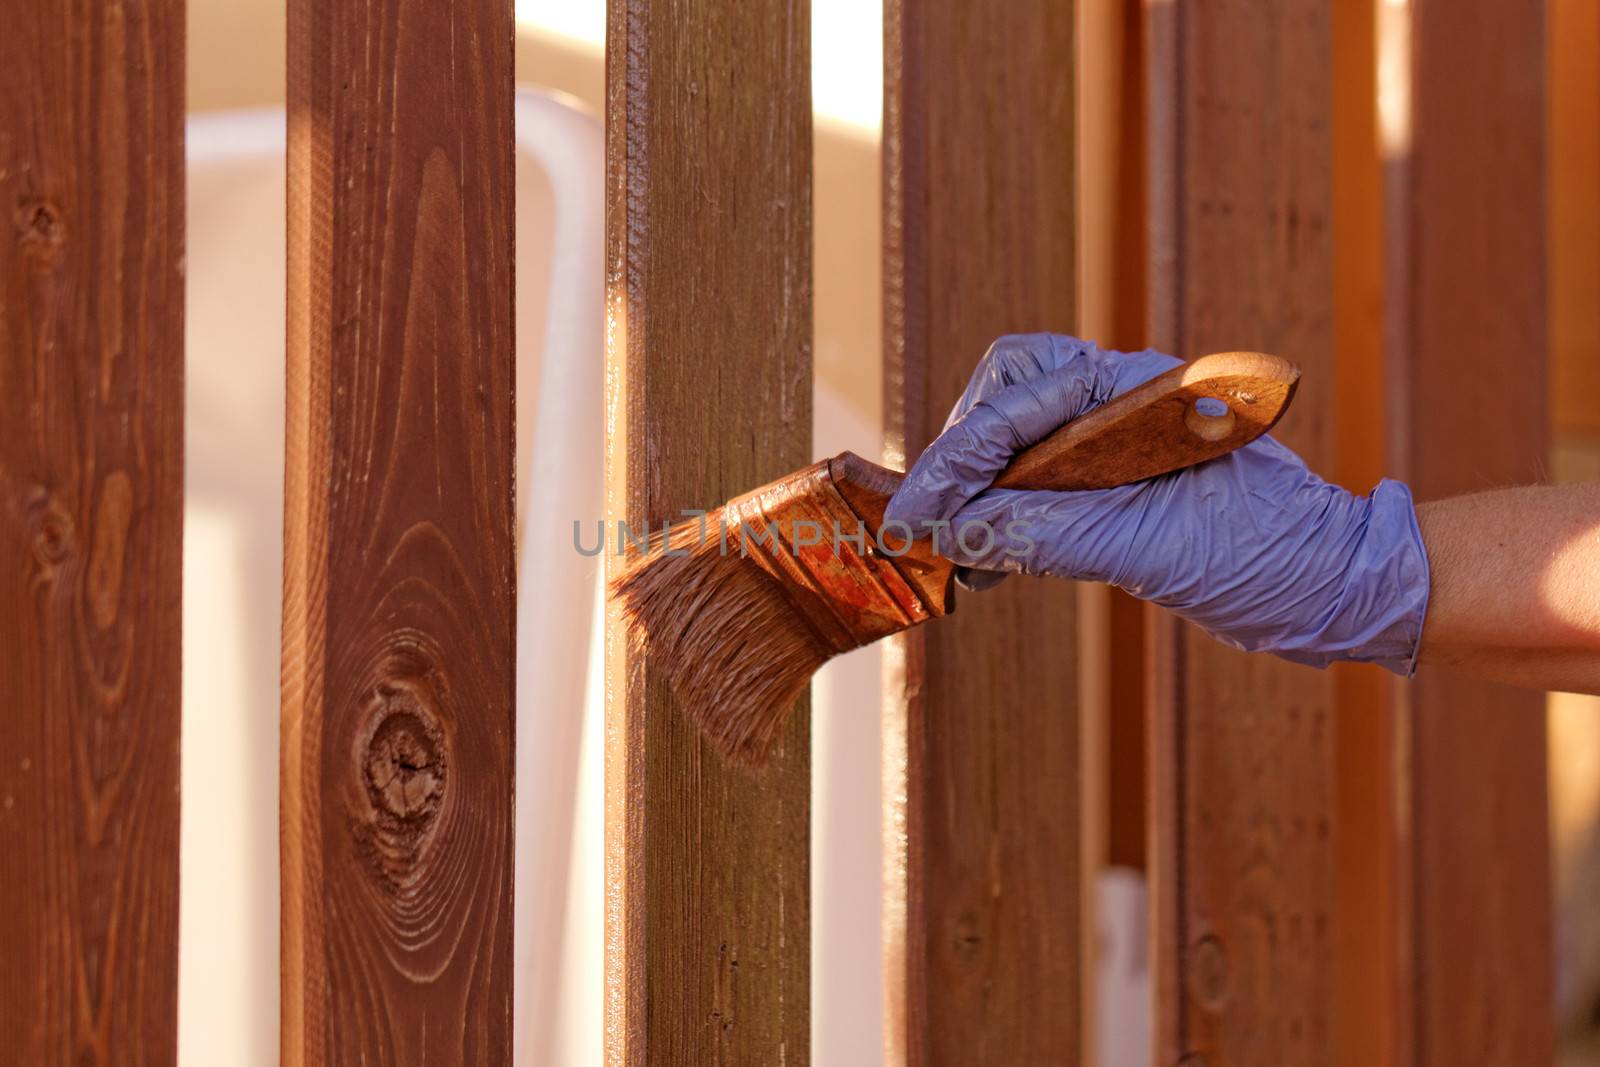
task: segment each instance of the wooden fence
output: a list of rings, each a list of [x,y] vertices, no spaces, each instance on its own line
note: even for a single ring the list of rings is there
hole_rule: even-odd
[[[1230,651],[1171,619],[1117,602],[1109,617],[1066,586],[1014,581],[891,643],[885,698],[884,1038],[865,1063],[1092,1063],[1094,884],[1102,840],[1149,879],[1156,1064],[1524,1065],[1552,1059],[1552,942],[1540,698],[1428,674],[1403,684],[1365,670],[1314,671]],[[1300,360],[1306,383],[1280,435],[1319,468],[1362,489],[1384,471],[1410,480],[1422,498],[1540,477],[1546,444],[1545,7],[1538,0],[1334,1],[887,0],[883,146],[886,453],[901,463],[932,439],[987,341],[1004,331],[1082,329],[1086,286],[1112,291],[1105,340],[1178,352],[1260,348]],[[289,0],[288,373],[281,753],[282,1053],[285,1063],[503,1063],[511,1061],[514,709],[512,6],[504,0]],[[4,2],[0,54],[0,321],[0,1061],[172,1063],[176,1057],[183,389],[183,0]],[[811,460],[811,27],[807,0],[610,0],[607,67],[608,511],[637,524],[724,499]],[[809,1058],[809,721],[797,714],[759,777],[724,767],[700,741],[608,618],[605,1042],[609,1064],[801,1064]]]

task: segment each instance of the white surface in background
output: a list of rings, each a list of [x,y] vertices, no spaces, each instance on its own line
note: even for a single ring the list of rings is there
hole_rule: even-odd
[[[244,512],[189,504],[184,531],[184,620],[202,626],[224,620],[198,651],[187,639],[183,666],[180,961],[179,983],[181,1060],[186,1064],[267,1064],[275,1061],[277,1024],[276,715],[260,702],[226,700],[255,681],[264,691],[266,679],[251,677],[251,663],[276,642],[276,625],[263,635],[239,624],[250,614],[252,564]],[[267,729],[245,711],[265,712]]]
[[[601,517],[604,504],[604,136],[599,122],[559,101],[523,91],[516,102],[519,155],[517,214],[517,408],[519,545],[517,762],[515,904],[517,979],[514,1052],[517,1064],[597,1064],[601,1063],[603,924],[603,716],[602,559],[576,553],[571,524]]]
[[[1151,1059],[1152,991],[1148,962],[1147,893],[1143,875],[1133,869],[1110,867],[1101,871],[1096,883],[1098,911],[1097,917],[1096,1032],[1098,1043],[1096,1067],[1149,1067]]]
[[[521,26],[534,29],[598,51],[603,50],[606,33],[606,0],[514,0],[515,21]]]
[[[855,0],[812,0],[812,93],[814,110],[818,116],[876,132],[881,126],[883,82],[883,43],[882,4]]]
[[[881,764],[882,651],[873,644],[830,661],[817,673],[813,686],[811,917],[811,1057],[813,1063],[841,1067],[872,1067],[882,1062],[883,992],[882,985]],[[850,450],[875,459],[880,451],[881,421],[864,419],[820,378],[814,385],[814,455],[824,456]]]
[[[812,0],[810,7],[812,26],[812,93],[814,110],[820,118],[876,131],[881,125],[882,83],[882,5],[861,0]],[[605,0],[516,0],[515,11],[518,24],[597,51],[604,48],[606,23]]]
[[[186,349],[186,416],[179,946],[179,1056],[184,1067],[230,1064],[267,1066],[278,1061],[278,668],[281,589],[284,326],[284,118],[281,109],[190,119],[188,130]]]
[[[199,116],[189,122],[186,487],[179,1015],[179,1059],[184,1067],[272,1064],[278,1061],[278,670],[281,585],[284,337],[284,115],[276,110]],[[601,712],[597,559],[573,563],[571,520],[600,515],[603,364],[603,136],[596,121],[538,93],[520,92],[517,99],[519,523],[524,560],[519,575],[515,1041],[519,1064],[598,1064],[601,1038],[602,867]]]
[[[815,278],[813,421],[813,456],[819,458],[850,450],[874,461],[881,457],[883,438],[882,405],[881,276],[874,251],[882,225],[877,203],[880,175],[877,165],[882,86],[882,5],[851,0],[812,0],[812,88],[816,125],[813,190]],[[875,1067],[882,1062],[884,1011],[882,943],[882,645],[875,644],[830,661],[818,672],[812,688],[813,726],[811,929],[811,1059],[829,1067]]]
[[[604,605],[603,588],[597,584],[593,602],[587,675],[589,688],[580,740],[575,810],[572,825],[573,852],[567,872],[567,894],[559,942],[560,981],[546,1010],[553,1032],[546,1056],[520,1056],[517,1062],[524,1067],[547,1064],[553,1067],[578,1067],[603,1063],[604,917]]]

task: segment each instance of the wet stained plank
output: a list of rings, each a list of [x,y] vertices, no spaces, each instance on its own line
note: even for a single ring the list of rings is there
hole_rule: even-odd
[[[281,798],[282,914],[282,1044],[284,1063],[494,1063],[511,1058],[514,647],[513,464],[513,236],[512,13],[509,1],[293,0],[289,6],[289,304]]]
[[[0,41],[0,398],[0,845],[7,859],[0,870],[0,1047],[13,1063],[173,1063],[176,1057],[183,450],[184,4],[179,0],[124,4],[10,4]]]

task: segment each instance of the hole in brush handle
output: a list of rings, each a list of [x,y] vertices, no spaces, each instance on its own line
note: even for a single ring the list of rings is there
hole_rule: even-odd
[[[1233,410],[1223,401],[1215,397],[1204,396],[1198,398],[1189,405],[1185,413],[1185,422],[1190,431],[1203,440],[1211,442],[1223,440],[1233,432],[1236,420]]]

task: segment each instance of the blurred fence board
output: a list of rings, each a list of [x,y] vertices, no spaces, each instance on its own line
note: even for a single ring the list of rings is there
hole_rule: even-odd
[[[679,518],[682,508],[711,508],[811,460],[811,154],[809,10],[806,0],[611,0],[609,11],[607,173],[608,401],[607,514],[639,528]],[[616,606],[608,619],[606,1021],[608,1064],[806,1063],[809,1043],[809,718],[803,708],[791,716],[766,767],[755,774],[724,764],[680,713],[656,671],[627,644]]]
[[[1388,174],[1388,358],[1390,365],[1393,468],[1422,500],[1541,479],[1546,463],[1548,321],[1546,273],[1545,5],[1537,0],[1473,0],[1449,5],[1418,4],[1412,10],[1409,47],[1401,56],[1409,81],[1409,111],[1392,114],[1384,132]],[[1404,1062],[1420,1065],[1549,1063],[1553,1055],[1553,972],[1543,696],[1423,669],[1414,684],[1400,687],[1402,774],[1410,820],[1402,826],[1411,988]]]
[[[1078,172],[1079,334],[1119,350],[1146,348],[1146,217],[1144,13],[1141,0],[1078,0],[1078,158],[1090,162]],[[1097,648],[1101,664],[1085,663],[1080,673],[1085,702],[1079,713],[1085,750],[1080,758],[1088,801],[1083,815],[1091,833],[1087,850],[1097,863],[1143,870],[1146,842],[1144,604],[1118,588],[1089,586],[1089,604],[1080,601],[1079,648],[1086,658]],[[1085,1003],[1096,1000],[1091,989]],[[1096,912],[1091,900],[1086,915]]]
[[[1000,1064],[1077,1061],[1081,1034],[1079,788],[1075,593],[1064,583],[1014,580],[980,595],[962,596],[956,614],[891,641],[885,731],[886,1055],[889,1063]],[[1002,333],[1075,329],[1076,274],[1074,54],[1075,4],[1038,0],[973,5],[954,0],[917,4],[894,0],[885,9],[885,398],[891,463],[905,462],[935,436],[988,344]]]
[[[27,3],[7,4],[0,42],[0,197],[6,228],[0,265],[0,727],[6,779],[0,790],[0,902],[0,1047],[13,1063],[171,1063],[176,1055],[183,449],[184,4],[179,0],[101,9]]]
[[[1590,454],[1600,449],[1600,7],[1591,0],[1549,0],[1549,151],[1551,336],[1551,423],[1557,435],[1576,441]]]
[[[1397,931],[1398,901],[1394,709],[1387,698],[1394,677],[1377,665],[1341,664],[1331,668],[1337,691],[1334,951],[1336,972],[1337,1062],[1342,1067],[1395,1067],[1402,1003]],[[1353,492],[1366,493],[1384,477],[1385,384],[1383,341],[1384,182],[1379,142],[1377,92],[1379,2],[1332,4],[1333,136],[1334,326],[1336,393],[1332,413],[1337,446],[1333,466],[1321,472]]]
[[[1334,1050],[1333,679],[1324,673],[1230,650],[1167,615],[1151,615],[1151,886],[1155,957],[1157,1062],[1329,1064]],[[1333,439],[1330,15],[1327,0],[1291,0],[1277,5],[1206,4],[1156,5],[1146,8],[1150,85],[1151,251],[1150,276],[1152,342],[1187,358],[1220,349],[1260,349],[1298,360],[1306,374],[1295,405],[1275,434],[1321,470],[1331,467]]]
[[[289,6],[289,307],[282,753],[282,1049],[285,1064],[508,1062],[512,1035],[512,861],[514,685],[512,12],[502,0],[420,4],[398,1],[292,0]]]

